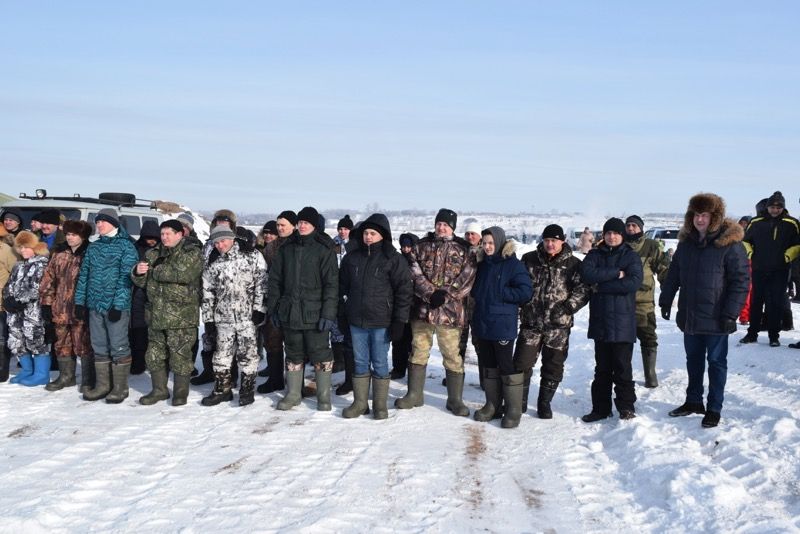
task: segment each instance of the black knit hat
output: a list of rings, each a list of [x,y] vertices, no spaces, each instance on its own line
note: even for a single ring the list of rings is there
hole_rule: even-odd
[[[177,233],[183,233],[183,224],[176,219],[171,219],[162,222],[159,227],[160,229],[169,228],[173,229]]]
[[[768,198],[767,206],[778,206],[785,209],[785,199],[780,191],[776,191]]]
[[[61,216],[60,212],[55,209],[46,209],[40,212],[37,218],[38,221],[44,224],[48,224],[57,225],[61,224],[60,216]]]
[[[281,212],[276,219],[284,219],[288,221],[292,226],[297,226],[298,217],[295,212],[290,210],[286,210]]]
[[[438,211],[434,222],[444,222],[450,226],[454,232],[457,225],[457,214],[453,211],[449,209],[443,208]]]
[[[300,210],[300,211],[297,215],[297,221],[305,221],[311,224],[316,227],[320,222],[320,216],[317,210],[313,207],[307,206]]]
[[[352,220],[349,215],[350,214],[346,214],[343,218],[338,221],[337,228],[346,228],[352,230],[354,225],[353,221]]]
[[[272,220],[273,221],[269,221],[263,226],[262,231],[265,234],[269,234],[277,236],[278,234],[276,221]]]
[[[542,234],[542,239],[557,239],[563,241],[566,239],[563,228],[559,225],[555,224],[549,224],[544,230]]]
[[[612,217],[605,222],[602,229],[603,234],[604,234],[610,231],[617,233],[624,237],[625,233],[625,224],[622,220],[618,218]]]
[[[637,215],[632,215],[628,217],[627,217],[625,221],[626,225],[629,223],[633,223],[637,225],[641,231],[642,230],[644,229],[644,223],[642,219],[642,218]]]
[[[11,208],[4,209],[0,218],[0,221],[7,219],[12,219],[17,221],[17,223],[22,224],[23,221],[21,213],[18,210]]]

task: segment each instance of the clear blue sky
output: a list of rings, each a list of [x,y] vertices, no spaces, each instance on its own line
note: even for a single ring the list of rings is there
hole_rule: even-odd
[[[361,208],[376,201],[383,209],[415,208],[512,211],[561,209],[604,213],[684,210],[689,195],[702,190],[722,194],[734,215],[748,212],[757,200],[781,189],[791,210],[798,212],[800,145],[800,2],[676,1],[510,2],[498,1],[435,2],[177,2],[4,2],[0,7],[0,162],[1,190],[14,194],[41,186],[56,194],[132,191],[142,197],[178,200],[198,209],[230,208],[244,212],[294,210],[311,203],[319,208]]]

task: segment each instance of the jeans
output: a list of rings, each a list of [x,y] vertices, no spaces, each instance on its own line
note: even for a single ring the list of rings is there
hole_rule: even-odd
[[[370,365],[372,369],[372,376],[376,378],[389,378],[388,355],[390,343],[388,328],[376,328],[366,329],[350,325],[355,365],[354,375],[363,376],[370,373]]]
[[[724,390],[727,374],[728,335],[694,335],[684,334],[684,343],[686,354],[688,378],[688,384],[686,392],[686,402],[702,403],[705,363],[707,358],[708,364],[709,388],[707,402],[707,410],[721,413],[724,397]]]

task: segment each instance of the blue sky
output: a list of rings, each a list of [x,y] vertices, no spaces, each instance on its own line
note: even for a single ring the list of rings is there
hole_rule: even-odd
[[[450,207],[459,210],[529,211],[570,210],[601,214],[684,210],[689,196],[701,190],[722,194],[733,214],[748,213],[757,200],[781,189],[796,212],[800,163],[800,2],[539,2],[518,2],[35,2],[0,3],[0,169],[4,191],[14,194],[42,187],[59,194],[131,191],[142,197],[176,200],[198,209],[228,208],[248,212],[316,207],[360,209],[373,202],[386,209]]]

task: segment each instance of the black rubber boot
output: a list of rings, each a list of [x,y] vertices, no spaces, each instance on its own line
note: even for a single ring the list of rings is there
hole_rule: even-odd
[[[175,406],[181,406],[186,405],[189,392],[190,376],[184,375],[173,375],[174,383],[172,405]]]
[[[537,402],[537,414],[540,419],[552,419],[553,415],[551,407],[551,402],[557,389],[559,382],[552,380],[543,378],[540,382],[539,394]]]
[[[422,406],[424,405],[424,395],[423,391],[426,377],[426,370],[427,366],[409,363],[408,370],[408,386],[407,393],[404,397],[396,399],[394,404],[397,409],[409,409]]]
[[[336,390],[336,395],[343,396],[353,391],[352,379],[354,372],[354,356],[351,350],[343,349],[343,354],[345,370],[345,380]]]
[[[658,387],[658,382],[656,374],[656,366],[657,348],[642,348],[642,354],[643,368],[645,380],[645,388],[654,388]]]
[[[528,405],[530,386],[533,370],[529,369],[523,372],[523,386],[522,409],[521,408],[522,413],[526,413],[528,409]]]
[[[371,375],[368,374],[364,375],[357,375],[353,377],[353,386],[354,400],[351,405],[343,409],[342,414],[343,418],[356,418],[369,412],[369,406],[368,404]]]
[[[209,352],[203,351],[201,354],[201,358],[203,365],[203,371],[197,376],[190,379],[191,385],[203,385],[214,382],[215,380],[213,369],[213,352],[207,351]]]
[[[112,391],[105,397],[106,403],[115,404],[121,403],[129,396],[128,378],[130,373],[131,361],[131,357],[126,357],[112,363],[111,372],[112,372],[113,386]]]
[[[75,374],[76,366],[76,361],[70,356],[66,357],[57,358],[58,362],[58,366],[60,373],[57,379],[47,384],[44,388],[48,391],[57,391],[62,389],[65,387],[70,387],[76,384]]]
[[[473,416],[474,420],[480,422],[487,422],[493,419],[502,402],[502,393],[500,375],[498,368],[483,368],[483,382],[486,401],[484,406],[475,412]]]
[[[233,397],[231,389],[231,378],[230,369],[224,369],[224,370],[214,373],[214,379],[215,385],[211,393],[200,401],[203,406],[214,406],[227,401],[231,401]]]
[[[284,375],[284,359],[283,350],[275,352],[268,352],[267,357],[268,365],[267,369],[269,372],[267,381],[257,387],[258,393],[266,394],[271,392],[283,390],[285,386]]]
[[[88,390],[84,391],[83,396],[84,400],[91,401],[96,401],[106,397],[111,390],[111,361],[106,357],[95,359],[95,374],[96,378],[94,387]]]
[[[523,390],[524,372],[511,375],[501,376],[503,395],[505,407],[505,411],[501,423],[501,428],[514,428],[519,426],[521,415]]]
[[[153,405],[160,401],[165,400],[170,398],[170,394],[167,386],[168,378],[168,372],[166,368],[151,370],[151,375],[152,391],[139,399],[139,403],[146,406]]]
[[[256,375],[254,374],[244,374],[243,372],[241,379],[241,384],[239,388],[239,406],[245,406],[254,403],[254,395]]]
[[[465,373],[458,373],[446,370],[447,390],[448,396],[446,404],[446,409],[457,416],[465,417],[469,416],[469,409],[464,405],[462,398]]]

